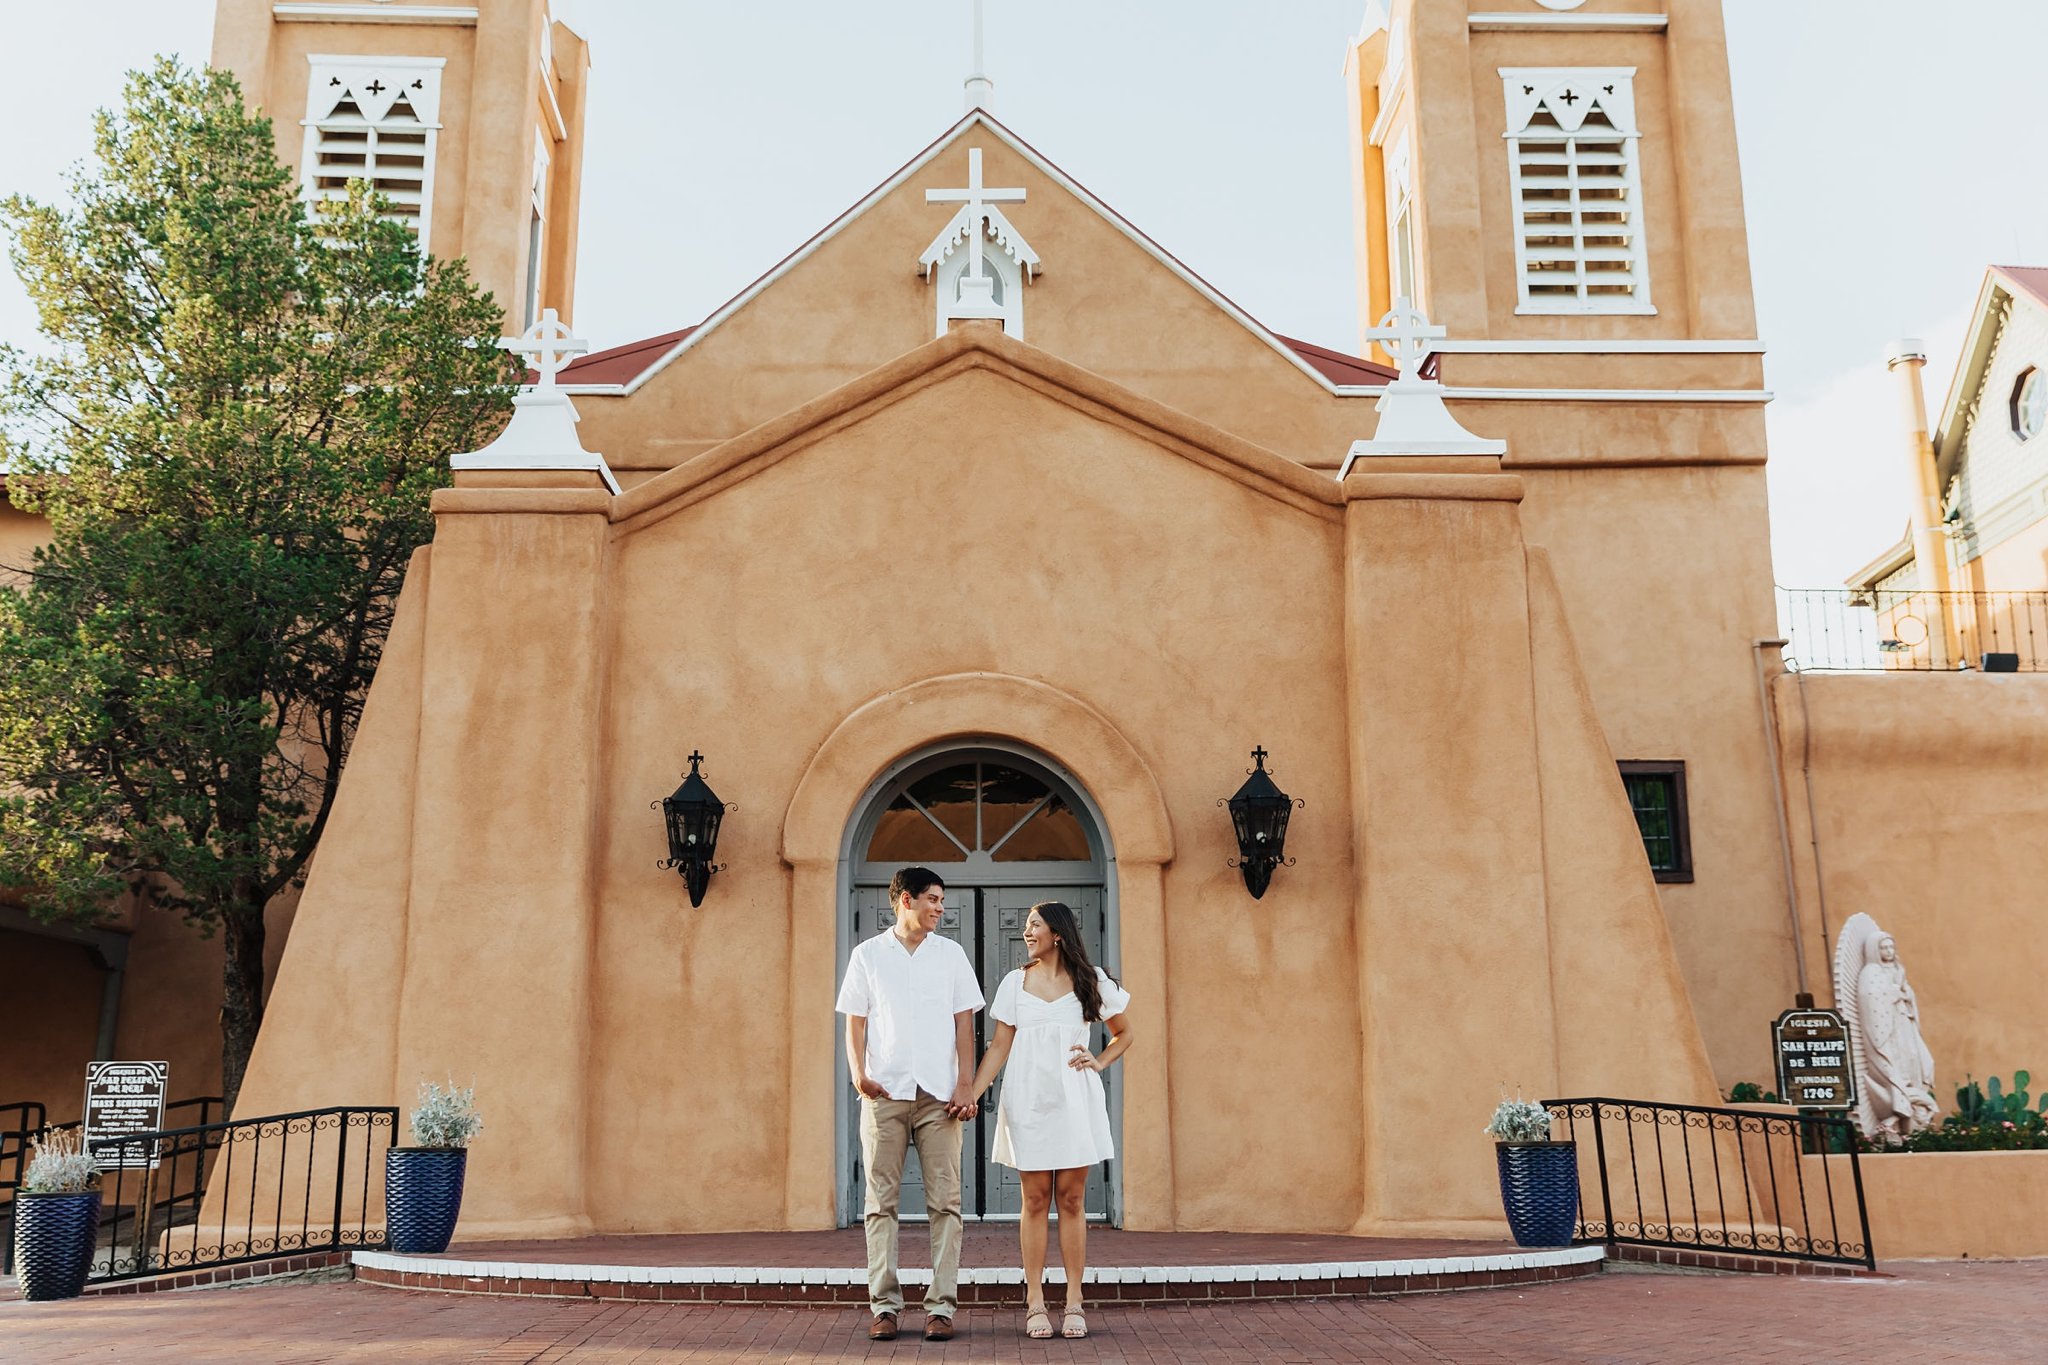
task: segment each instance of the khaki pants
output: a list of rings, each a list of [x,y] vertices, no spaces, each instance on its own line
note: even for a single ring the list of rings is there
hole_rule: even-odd
[[[962,1237],[960,1165],[964,1124],[946,1115],[944,1103],[921,1092],[914,1101],[862,1099],[861,1136],[866,1175],[865,1222],[871,1313],[901,1313],[904,1303],[898,1272],[898,1208],[903,1170],[909,1146],[914,1142],[920,1161],[931,1235],[932,1282],[924,1304],[927,1315],[951,1317],[957,1308],[957,1276]]]

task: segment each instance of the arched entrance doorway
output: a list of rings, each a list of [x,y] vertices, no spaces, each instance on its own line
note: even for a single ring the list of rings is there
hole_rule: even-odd
[[[939,931],[960,943],[977,970],[984,996],[991,998],[1004,975],[1024,962],[1021,933],[1031,904],[1056,899],[1074,908],[1082,923],[1092,960],[1114,974],[1119,960],[1110,868],[1112,853],[1099,813],[1072,776],[1043,757],[1011,746],[981,744],[916,755],[891,767],[869,791],[849,824],[841,899],[840,969],[853,943],[894,923],[886,889],[897,868],[927,865],[947,881],[947,910]],[[969,1219],[1015,1219],[1022,1207],[1016,1172],[989,1161],[1000,1083],[964,1135],[962,1167],[963,1213]],[[858,1103],[841,1061],[840,1085],[841,1221],[850,1225],[862,1217],[865,1179],[858,1137]],[[1115,1221],[1119,1213],[1117,1161],[1104,1163],[1090,1180],[1087,1207],[1091,1219]],[[922,1184],[914,1150],[906,1163],[901,1209],[905,1219],[922,1217]],[[1114,1068],[1107,1076],[1113,1131],[1121,1132],[1121,1084]],[[985,1014],[977,1016],[976,1055],[986,1047],[992,1027]]]

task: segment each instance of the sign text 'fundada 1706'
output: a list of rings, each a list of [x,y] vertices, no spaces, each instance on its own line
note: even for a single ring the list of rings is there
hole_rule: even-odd
[[[1831,1010],[1797,1009],[1784,1012],[1772,1025],[1779,1094],[1785,1103],[1808,1109],[1850,1109],[1855,1103],[1848,1030],[1841,1016]]]
[[[168,1062],[109,1062],[89,1062],[84,1111],[84,1138],[87,1143],[161,1130],[167,1100]],[[159,1161],[155,1142],[101,1148],[95,1153],[101,1168],[154,1168]]]

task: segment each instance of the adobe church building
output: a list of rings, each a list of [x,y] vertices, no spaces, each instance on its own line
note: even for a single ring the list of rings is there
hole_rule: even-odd
[[[1173,224],[1131,224],[992,112],[988,83],[971,80],[967,114],[730,302],[692,327],[566,362],[569,266],[512,264],[489,279],[558,281],[510,294],[540,374],[498,442],[453,459],[432,545],[415,559],[323,846],[298,907],[237,1112],[407,1102],[422,1079],[473,1081],[488,1128],[471,1156],[465,1237],[828,1227],[859,1220],[854,1113],[832,1001],[851,944],[882,925],[889,872],[926,862],[948,880],[947,924],[994,989],[1032,901],[1058,897],[1082,910],[1100,959],[1132,991],[1136,1043],[1109,1079],[1118,1141],[1091,1208],[1127,1227],[1497,1236],[1501,1203],[1483,1124],[1502,1090],[1712,1104],[1735,1081],[1769,1081],[1768,1023],[1805,991],[1827,1003],[1830,944],[1810,843],[1838,833],[1791,735],[1848,719],[1825,699],[1796,726],[1778,635],[1766,513],[1764,407],[1726,50],[1717,0],[1403,0],[1372,11],[1347,56],[1362,340],[1355,353],[1289,339],[1249,316],[1168,251]],[[269,63],[255,89],[294,113],[323,54],[435,55],[537,0],[484,0],[470,34],[445,6],[327,6],[230,3],[220,23]],[[1870,890],[1876,914],[1914,968],[1942,1078],[2048,1062],[2048,1029],[2018,1016],[1945,1051],[1945,1015],[1991,947],[1926,912],[1938,889],[1919,881]],[[1296,808],[1270,888],[1252,897],[1226,810],[1257,751]],[[695,754],[726,810],[701,905],[671,869],[661,803]],[[532,109],[533,66],[448,57],[438,114],[443,152],[479,109]],[[508,156],[419,191],[469,239],[542,211],[507,190]],[[968,1214],[998,1218],[1014,1207],[982,1120],[969,1139]],[[574,242],[574,178],[550,206],[531,242]],[[1826,730],[1821,762],[1891,763],[1881,735],[1843,761]]]
[[[1756,1072],[1761,1025],[1792,999],[1753,641],[1773,634],[1760,391],[1719,8],[1682,2],[1652,23],[1490,25],[1432,3],[1362,37],[1352,60],[1368,318],[1411,291],[1447,330],[1431,383],[1387,400],[1389,369],[1279,338],[979,106],[736,299],[687,333],[588,357],[560,373],[580,426],[544,382],[495,447],[463,456],[408,585],[317,868],[304,894],[239,1109],[277,1113],[343,1094],[402,1100],[423,1077],[473,1079],[488,1123],[464,1216],[469,1234],[831,1226],[859,1215],[834,986],[893,866],[926,861],[947,876],[956,932],[994,984],[1028,904],[1055,895],[1089,912],[1107,965],[1132,987],[1138,1040],[1115,1081],[1120,1141],[1098,1207],[1127,1226],[1450,1231],[1498,1223],[1496,1180],[1480,1128],[1501,1088],[1713,1102],[1717,1043],[1731,1078]],[[1659,892],[1615,757],[1690,761],[1692,881]],[[1257,746],[1298,809],[1266,896],[1248,895],[1226,811]],[[659,809],[694,750],[728,812],[701,907],[671,870]],[[983,1161],[969,1179],[970,1213],[1002,1213],[1001,1183]]]

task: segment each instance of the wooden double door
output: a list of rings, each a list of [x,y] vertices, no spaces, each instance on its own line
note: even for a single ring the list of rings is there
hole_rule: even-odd
[[[991,1001],[1004,976],[1027,960],[1021,936],[1030,907],[1041,901],[1062,901],[1074,910],[1081,923],[1092,962],[1104,963],[1107,939],[1103,888],[1098,885],[948,886],[945,913],[938,932],[960,944],[975,967],[984,998]],[[1013,1220],[1021,1214],[1021,1194],[1017,1172],[990,1160],[1001,1093],[1000,1079],[984,1097],[979,1117],[967,1123],[962,1152],[962,1213],[966,1219]],[[863,885],[853,888],[851,910],[854,941],[879,933],[895,923],[885,885]],[[851,1221],[858,1222],[865,1205],[865,1174],[858,1129],[860,1100],[848,1084],[846,1141],[850,1150],[851,1183],[845,1205]],[[914,1148],[907,1157],[898,1214],[906,1220],[925,1217],[922,1175]],[[1086,1207],[1090,1220],[1108,1220],[1112,1162],[1104,1162],[1090,1176]],[[985,1009],[975,1019],[975,1054],[977,1062],[994,1031]],[[1092,1032],[1092,1046],[1099,1050],[1107,1041],[1099,1024]],[[1104,1077],[1114,1086],[1114,1069]]]

